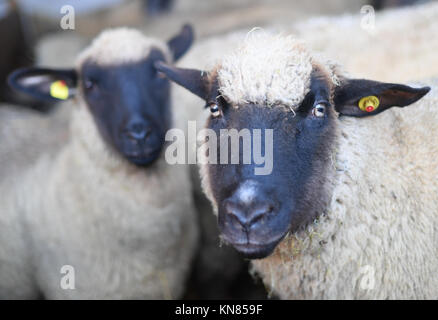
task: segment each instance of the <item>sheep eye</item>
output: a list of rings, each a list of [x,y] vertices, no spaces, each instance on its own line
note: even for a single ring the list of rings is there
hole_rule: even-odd
[[[313,107],[312,111],[312,115],[319,118],[324,117],[326,109],[326,105],[322,103],[318,103],[317,105]]]
[[[95,81],[94,81],[91,79],[88,78],[84,80],[84,87],[86,90],[90,90],[94,88],[95,86]]]
[[[213,117],[217,117],[221,115],[221,112],[218,105],[215,103],[213,103],[209,105],[210,111]]]

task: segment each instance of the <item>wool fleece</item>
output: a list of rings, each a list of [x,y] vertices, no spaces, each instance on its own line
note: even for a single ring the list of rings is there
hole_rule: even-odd
[[[257,30],[253,30],[247,34],[244,41],[237,49],[223,57],[216,68],[218,81],[221,94],[226,100],[236,106],[251,103],[268,106],[285,106],[291,109],[296,109],[309,91],[311,74],[315,64],[319,64],[320,59],[327,67],[328,75],[334,83],[338,83],[337,77],[335,73],[336,66],[333,62],[326,60],[322,55],[311,55],[304,42],[290,35],[286,36],[281,34],[273,35],[268,32]]]

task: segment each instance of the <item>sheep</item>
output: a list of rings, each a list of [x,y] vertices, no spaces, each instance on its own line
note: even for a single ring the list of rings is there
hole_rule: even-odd
[[[215,209],[222,241],[231,245],[244,256],[252,259],[252,272],[260,275],[270,292],[284,299],[309,298],[438,298],[437,217],[438,167],[435,162],[438,155],[438,145],[436,141],[438,116],[436,91],[418,103],[414,104],[431,90],[428,86],[418,87],[360,79],[349,78],[337,64],[314,53],[294,37],[253,31],[233,53],[224,56],[210,72],[174,67],[158,61],[155,66],[169,78],[203,100],[211,114],[205,126],[216,134],[208,136],[208,143],[212,140],[217,144],[217,165],[211,162],[199,165],[203,189]],[[220,163],[222,152],[230,152],[228,145],[223,151],[220,146],[223,138],[230,139],[221,129],[273,129],[272,141],[267,140],[268,131],[263,131],[265,156],[272,155],[273,164],[271,173],[256,173],[260,166],[251,158],[250,164],[243,164],[240,154],[238,164]]]
[[[0,186],[0,298],[94,299],[157,298],[175,298],[181,296],[185,281],[196,246],[198,231],[190,191],[191,187],[187,167],[167,165],[163,155],[164,135],[172,123],[172,109],[170,97],[170,82],[156,72],[152,65],[154,61],[162,60],[171,63],[183,55],[190,46],[193,36],[191,28],[187,26],[177,35],[166,43],[146,37],[136,30],[125,28],[111,29],[103,32],[77,58],[76,68],[62,70],[33,68],[18,70],[8,80],[13,87],[41,99],[73,99],[48,118],[7,108],[1,110],[0,162],[2,179]],[[52,122],[65,117],[58,113],[70,108],[69,133]]]
[[[362,14],[344,15],[329,17],[318,17],[302,22],[286,23],[273,21],[262,29],[268,32],[291,32],[306,41],[307,46],[328,56],[336,58],[353,76],[374,78],[389,81],[396,79],[403,81],[426,78],[438,73],[437,65],[434,61],[438,40],[434,31],[437,27],[438,15],[438,4],[431,3],[408,8],[394,9],[376,13],[376,29],[371,33],[361,27]],[[199,282],[206,287],[210,281],[225,276],[220,270],[227,268],[227,277],[222,279],[221,284],[225,287],[227,282],[233,283],[239,273],[239,262],[244,269],[246,264],[226,246],[219,246],[220,242],[212,228],[216,225],[216,219],[207,206],[203,205],[200,220],[203,240],[200,251],[200,258],[196,265],[196,270],[202,270],[194,280]],[[220,58],[234,50],[248,34],[248,29],[242,29],[196,42],[188,54],[180,61],[179,65],[204,69],[213,68]],[[183,88],[175,88],[173,101],[180,101],[180,105],[184,107],[178,110],[182,116],[197,120],[198,124],[203,124],[210,114],[209,110],[200,110],[199,105],[203,102],[199,97],[185,93]],[[203,195],[196,166],[193,166],[191,173],[197,203],[203,204]],[[217,298],[216,288],[210,295]],[[232,271],[236,275],[233,279]]]

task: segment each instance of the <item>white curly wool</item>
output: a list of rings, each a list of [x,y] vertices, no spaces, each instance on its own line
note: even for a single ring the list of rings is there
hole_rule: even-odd
[[[83,51],[79,56],[77,60],[77,67],[81,66],[85,61],[90,60],[97,63],[102,66],[107,65],[120,64],[129,62],[138,61],[148,56],[151,49],[156,48],[165,54],[167,61],[171,61],[168,47],[164,43],[152,38],[146,37],[138,30],[127,28],[117,28],[103,31],[98,37],[93,40],[92,44]]]
[[[311,55],[302,42],[291,36],[271,35],[262,31],[254,31],[249,33],[243,43],[237,50],[223,58],[218,69],[218,80],[222,95],[230,102],[235,105],[250,103],[261,104],[269,106],[276,105],[284,105],[295,109],[303,99],[309,90],[310,76],[312,69],[312,62]]]

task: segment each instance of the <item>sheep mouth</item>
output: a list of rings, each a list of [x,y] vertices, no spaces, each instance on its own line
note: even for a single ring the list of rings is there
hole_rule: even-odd
[[[266,244],[255,244],[251,243],[243,244],[231,244],[238,252],[246,258],[251,259],[262,259],[267,257],[272,254],[272,253],[280,240],[279,240]]]
[[[267,241],[261,242],[256,241],[248,239],[248,237],[246,241],[229,241],[226,236],[222,236],[222,239],[227,243],[232,246],[243,256],[248,259],[262,259],[267,257],[272,254],[272,253],[280,241],[284,238],[285,234],[278,237],[276,237]]]
[[[160,148],[162,147],[151,150],[147,150],[147,152],[135,152],[125,153],[124,155],[127,160],[136,165],[141,166],[145,166],[153,163],[160,156],[162,148]]]

